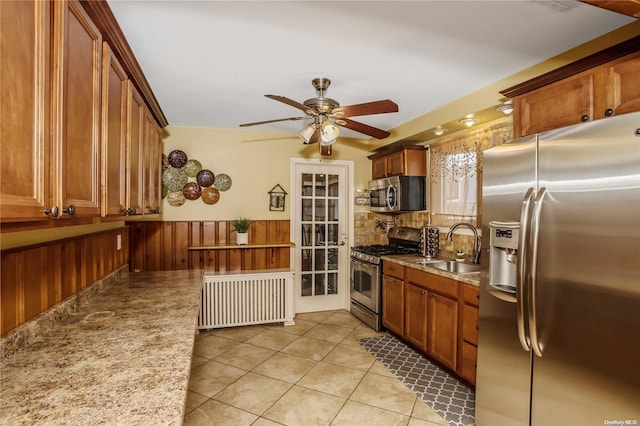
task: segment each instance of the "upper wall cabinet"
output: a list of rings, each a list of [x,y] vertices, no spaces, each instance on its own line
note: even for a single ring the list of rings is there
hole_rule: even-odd
[[[72,216],[100,216],[100,176],[99,172],[100,144],[100,104],[101,82],[102,36],[78,1],[66,1],[54,3],[54,29],[53,52],[55,73],[52,80],[53,105],[52,118],[54,152],[53,159],[54,193],[52,205],[60,208],[59,213],[61,217]]]
[[[502,92],[505,96],[514,97],[514,136],[519,137],[583,122],[591,121],[640,110],[640,36],[624,43],[572,64]],[[613,59],[606,60],[608,54],[613,55]],[[572,68],[577,71],[571,73]]]
[[[162,145],[162,132],[151,114],[147,109],[145,117],[144,151],[146,154],[144,158],[144,186],[145,190],[144,195],[144,214],[156,214],[160,213],[161,194],[161,183]]]
[[[128,77],[106,41],[103,45],[102,109],[102,179],[103,185],[101,210],[103,216],[120,216],[125,214],[126,204],[126,132],[127,116],[126,112],[127,102]]]
[[[20,220],[45,217],[43,212],[50,201],[49,159],[51,148],[49,112],[50,44],[49,28],[50,12],[49,3],[44,1],[16,2],[0,1],[0,94],[0,159],[0,213],[3,220]]]
[[[426,176],[426,152],[427,148],[423,146],[408,145],[367,156],[372,162],[372,178],[375,179],[386,177],[399,175],[422,176]]]
[[[0,101],[1,171],[0,196],[0,220],[7,222],[79,218],[66,223],[73,224],[88,223],[101,216],[118,216],[134,212],[141,215],[148,206],[148,213],[159,210],[161,156],[159,123],[166,125],[166,121],[106,2],[80,2],[76,0],[7,2],[0,0],[0,87],[2,95]],[[143,90],[144,97],[135,89],[132,80]],[[46,222],[34,226],[50,226]]]
[[[127,157],[126,192],[127,206],[126,211],[128,215],[139,215],[143,214],[144,183],[144,166],[143,159],[145,120],[146,114],[144,101],[130,80],[128,84],[127,107]]]

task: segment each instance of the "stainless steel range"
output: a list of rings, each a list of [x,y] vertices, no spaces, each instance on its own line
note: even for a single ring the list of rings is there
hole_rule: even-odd
[[[381,257],[387,255],[420,253],[421,230],[417,228],[405,227],[392,227],[387,233],[389,244],[381,245],[358,246],[351,248],[350,278],[351,310],[352,314],[377,331],[382,329],[382,261]]]

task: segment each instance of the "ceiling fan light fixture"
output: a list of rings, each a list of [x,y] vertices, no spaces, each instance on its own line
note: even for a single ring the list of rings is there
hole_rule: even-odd
[[[315,131],[315,127],[313,123],[306,126],[299,132],[299,136],[301,140],[302,140],[304,144],[308,144],[311,142],[309,142],[311,138]]]
[[[322,124],[322,128],[321,139],[320,141],[322,145],[330,145],[336,142],[336,138],[339,136],[340,130],[337,126],[328,120]]]
[[[470,127],[474,125],[479,120],[476,118],[470,117],[466,117],[457,121],[460,121],[458,122],[463,124],[467,127]]]
[[[513,111],[513,105],[511,100],[507,101],[506,101],[497,107],[496,106],[496,110],[501,112],[507,115],[511,114]]]

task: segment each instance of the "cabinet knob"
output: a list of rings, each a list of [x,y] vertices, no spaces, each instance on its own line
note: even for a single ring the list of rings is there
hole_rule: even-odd
[[[585,114],[586,115],[582,115],[581,117],[581,121],[584,122],[590,121],[589,120],[589,116]]]
[[[65,213],[71,215],[75,215],[76,211],[75,206],[71,204],[71,205],[62,208],[63,213]]]
[[[59,213],[59,208],[56,206],[51,207],[53,208],[47,208],[42,212],[46,215],[48,215],[54,218],[56,218],[57,217]]]
[[[607,108],[605,111],[605,116],[609,117],[613,115],[614,114],[614,110],[611,108]]]

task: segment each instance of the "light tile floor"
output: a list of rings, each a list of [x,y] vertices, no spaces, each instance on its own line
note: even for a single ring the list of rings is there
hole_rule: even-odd
[[[295,326],[285,327],[279,324],[218,329],[200,333],[196,338],[184,425],[292,425],[364,425],[371,426],[404,425],[419,426],[448,425],[443,419],[364,349],[357,343],[358,339],[379,335],[346,311],[331,311],[295,315]]]

